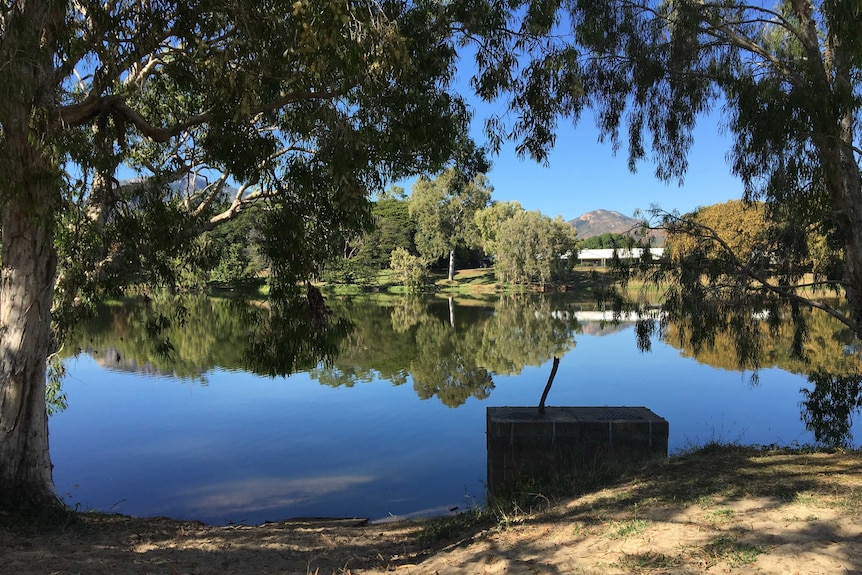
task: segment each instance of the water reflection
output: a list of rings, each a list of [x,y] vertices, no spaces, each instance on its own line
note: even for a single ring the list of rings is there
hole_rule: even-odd
[[[853,416],[862,408],[862,378],[859,374],[845,375],[834,375],[820,370],[809,375],[809,381],[814,385],[813,389],[803,389],[802,392],[806,399],[802,403],[802,417],[807,429],[813,431],[818,442],[834,446],[850,446],[852,439],[851,432]]]
[[[520,296],[502,296],[494,301],[468,301],[459,303],[452,299],[397,298],[377,302],[363,298],[331,299],[329,327],[325,333],[313,333],[291,318],[290,310],[275,310],[263,305],[199,297],[137,305],[113,305],[102,310],[93,321],[81,326],[69,340],[67,349],[85,351],[107,368],[144,373],[154,373],[206,382],[205,373],[216,367],[247,370],[262,375],[280,375],[299,370],[309,370],[313,378],[330,387],[349,386],[382,378],[399,385],[411,380],[418,396],[423,399],[437,398],[447,406],[456,407],[471,397],[486,399],[493,388],[493,375],[516,375],[527,366],[537,366],[574,348],[575,334],[580,326],[573,313],[561,313],[549,299]],[[184,311],[185,323],[168,322],[156,333],[146,327],[156,318],[170,317],[179,305]],[[164,342],[170,343],[170,352],[164,353]]]
[[[311,372],[312,377],[329,386],[352,386],[359,382],[382,378],[399,385],[411,380],[416,393],[422,400],[436,397],[446,406],[457,407],[471,397],[486,399],[494,388],[493,375],[518,375],[526,366],[540,366],[555,355],[562,355],[575,347],[575,334],[581,327],[572,314],[558,314],[551,299],[503,296],[493,302],[405,299],[374,306],[358,300],[344,300],[333,303],[334,313],[350,318],[353,328],[331,366],[319,367]]]
[[[333,298],[327,301],[331,312],[324,330],[311,330],[302,309],[271,307],[260,302],[246,302],[200,297],[109,306],[75,332],[65,346],[70,354],[82,349],[106,368],[131,372],[167,375],[206,384],[208,371],[218,368],[274,376],[301,370],[326,387],[347,387],[383,379],[397,386],[410,383],[419,399],[436,399],[448,407],[458,407],[471,398],[485,399],[494,391],[494,376],[517,375],[528,366],[539,366],[576,348],[575,334],[605,335],[622,329],[584,310],[585,305],[562,297],[534,297],[503,295],[489,301],[446,298]],[[704,345],[691,345],[685,325],[664,325],[662,339],[680,350],[680,354],[716,368],[754,373],[759,369],[776,368],[810,378],[801,403],[801,418],[818,442],[833,445],[848,445],[853,418],[862,408],[862,348],[847,329],[823,314],[804,311],[806,332],[800,346],[799,332],[789,324],[765,320],[748,336],[756,342],[757,355],[747,355],[741,367],[737,340],[730,333],[717,333]]]
[[[779,314],[763,317],[747,326],[744,341],[740,341],[740,334],[725,330],[713,332],[707,342],[693,343],[688,334],[692,331],[690,326],[678,323],[666,325],[662,338],[681,350],[682,354],[714,367],[730,370],[752,369],[752,384],[757,383],[757,370],[775,367],[788,372],[806,376],[811,387],[800,390],[805,399],[800,403],[802,420],[818,443],[833,446],[848,446],[852,441],[851,430],[854,416],[862,409],[862,347],[851,330],[826,314],[806,308],[795,311],[800,315],[799,322],[783,321]]]

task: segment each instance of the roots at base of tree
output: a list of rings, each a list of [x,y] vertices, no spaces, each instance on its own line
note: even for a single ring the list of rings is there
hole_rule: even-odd
[[[51,490],[35,489],[29,487],[14,489],[0,489],[0,528],[19,530],[24,529],[41,529],[68,525],[75,520],[76,514],[74,510],[69,509],[57,495]]]

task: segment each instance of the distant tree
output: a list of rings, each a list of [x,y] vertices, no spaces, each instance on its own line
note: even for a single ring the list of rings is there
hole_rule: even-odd
[[[635,242],[632,238],[625,234],[620,234],[608,232],[585,239],[581,241],[580,246],[585,249],[606,249],[630,247]]]
[[[372,260],[380,269],[388,266],[391,253],[397,248],[402,248],[412,254],[417,254],[415,244],[416,224],[410,215],[409,203],[405,197],[398,199],[391,199],[385,198],[377,201],[372,209],[375,222],[375,229],[368,234],[368,243],[372,245],[373,253]]]
[[[408,197],[404,188],[400,186],[395,185],[391,185],[381,192],[377,194],[378,201],[383,200],[406,200]]]
[[[395,198],[404,194],[395,190],[392,198],[388,191],[372,205],[371,211],[372,221],[367,231],[355,235],[344,241],[340,256],[334,257],[323,266],[322,279],[328,282],[369,284],[374,281],[379,270],[389,268],[392,251],[400,247],[412,254],[416,253],[414,242],[416,226],[409,213],[409,208],[406,197]]]
[[[448,256],[449,260],[448,276],[450,280],[454,279],[455,265],[455,251],[457,247],[476,247],[480,241],[473,214],[486,206],[490,199],[493,189],[485,176],[481,174],[470,180],[455,169],[449,169],[433,180],[422,177],[413,186],[410,199],[410,213],[415,218],[417,227],[416,246],[420,254],[429,261]]]
[[[376,279],[378,268],[369,256],[369,252],[365,249],[364,236],[356,236],[344,242],[341,256],[334,256],[320,266],[320,279],[327,283],[342,284],[371,285]]]
[[[770,247],[768,243],[771,238],[770,229],[771,225],[766,206],[758,202],[751,203],[738,200],[734,200],[725,203],[702,207],[681,219],[677,225],[670,227],[666,249],[670,252],[672,259],[678,262],[684,260],[690,263],[701,261],[703,266],[721,256],[738,258],[741,262],[749,262],[752,257],[765,257],[769,255],[765,253]]]
[[[478,232],[482,248],[485,254],[491,256],[495,255],[498,248],[496,242],[498,232],[501,225],[506,221],[510,219],[517,213],[524,212],[523,208],[518,201],[513,201],[509,202],[493,202],[487,207],[476,212],[474,219]]]
[[[260,254],[258,243],[260,239],[260,223],[263,216],[259,206],[251,206],[235,218],[226,222],[207,233],[203,238],[209,251],[208,255],[214,263],[205,268],[209,270],[208,281],[234,285],[243,284],[255,278],[265,270],[266,263]]]
[[[552,219],[535,210],[529,212],[518,212],[500,225],[496,238],[495,273],[500,281],[522,284],[536,282],[543,286],[546,282],[560,278],[565,271],[570,268],[576,258],[576,230],[560,217]]]

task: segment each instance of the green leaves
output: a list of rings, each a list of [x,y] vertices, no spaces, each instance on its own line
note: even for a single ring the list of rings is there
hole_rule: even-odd
[[[423,261],[419,258],[411,254],[405,249],[401,247],[397,247],[391,252],[390,267],[402,285],[407,287],[412,290],[416,290],[422,287],[425,283],[427,279],[427,272]]]
[[[448,256],[459,246],[472,247],[478,245],[478,236],[473,218],[475,213],[486,206],[490,199],[492,189],[485,175],[479,175],[471,180],[466,180],[465,175],[453,169],[449,169],[441,174],[433,181],[423,177],[414,184],[410,199],[410,212],[417,223],[416,246],[422,256],[429,262]]]
[[[516,284],[524,284],[537,283],[542,286],[551,281],[564,278],[576,259],[576,230],[561,218],[553,219],[536,211],[516,210],[510,217],[499,222],[494,242],[495,250],[494,268],[498,281]]]
[[[489,120],[488,128],[497,147],[506,138],[515,138],[520,153],[545,160],[562,116],[577,122],[586,107],[593,110],[602,139],[627,152],[631,171],[647,158],[654,163],[658,179],[684,183],[695,124],[703,113],[721,107],[723,126],[734,138],[727,157],[732,170],[744,183],[746,201],[764,201],[773,241],[780,241],[784,249],[775,264],[780,283],[798,284],[815,245],[819,254],[812,270],[840,282],[852,310],[848,313],[827,307],[862,335],[862,229],[855,214],[862,213],[862,171],[859,166],[862,56],[856,4],[844,2],[780,1],[773,7],[758,2],[685,0],[646,2],[609,0],[560,3],[528,0],[506,4],[490,1],[480,3],[493,15],[488,26],[472,28],[478,69],[474,82],[479,95],[488,100],[506,98],[507,112]],[[694,280],[688,284],[689,295],[704,295]],[[744,253],[734,259],[744,273],[748,256]],[[796,301],[822,308],[816,296]],[[793,299],[798,291],[790,288],[779,297]],[[692,274],[703,266],[691,259]]]

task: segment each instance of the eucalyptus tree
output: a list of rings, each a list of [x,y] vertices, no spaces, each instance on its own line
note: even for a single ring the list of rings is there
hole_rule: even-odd
[[[562,117],[578,121],[586,110],[592,110],[603,139],[618,149],[626,145],[631,170],[648,157],[655,162],[657,178],[683,182],[695,124],[707,111],[723,115],[723,126],[734,140],[728,155],[731,171],[743,181],[745,199],[763,201],[781,244],[786,266],[779,270],[743,265],[715,276],[710,290],[695,289],[679,300],[679,313],[696,313],[705,296],[735,304],[743,300],[766,306],[779,299],[824,310],[862,336],[862,191],[859,78],[862,71],[861,5],[839,0],[778,0],[774,4],[741,0],[583,0],[571,2],[524,0],[510,3],[509,17],[497,18],[476,45],[477,76],[473,81],[479,95],[490,100],[508,95],[509,108],[487,123],[492,136],[517,138],[520,153],[545,160]],[[836,274],[815,275],[812,286],[799,263],[807,257],[807,243],[800,237],[814,229],[840,250]],[[849,312],[811,295],[803,287],[840,288],[846,296]],[[728,274],[741,271],[748,281],[736,282],[733,290],[721,289]],[[661,225],[673,225],[678,220],[672,213]],[[490,10],[501,4],[490,0],[482,4]]]
[[[235,218],[253,204],[265,204],[261,244],[275,280],[272,293],[286,300],[261,333],[276,335],[304,334],[327,323],[313,291],[300,291],[297,281],[310,276],[338,243],[370,221],[368,195],[389,181],[417,173],[434,173],[455,157],[474,157],[466,132],[469,116],[462,100],[447,90],[455,55],[447,7],[435,1],[360,0],[352,3],[332,0],[266,1],[14,0],[0,6],[0,61],[4,76],[0,96],[0,227],[2,234],[0,292],[0,504],[52,509],[60,506],[52,485],[45,406],[46,360],[81,306],[130,283],[171,283],[179,265],[194,265],[198,235]],[[264,340],[256,342],[263,356],[273,352],[283,359],[286,349]],[[310,351],[300,346],[293,350],[306,360]]]
[[[520,211],[501,223],[496,235],[495,274],[500,281],[521,284],[536,282],[543,286],[548,282],[561,278],[567,267],[571,267],[576,259],[576,229],[560,218],[553,219],[536,211]]]
[[[494,256],[498,250],[496,242],[498,231],[503,222],[507,221],[517,213],[525,212],[520,203],[516,201],[507,201],[505,202],[493,202],[485,208],[477,211],[474,216],[474,220],[477,228],[482,248],[486,255]]]
[[[416,182],[411,191],[410,202],[410,213],[416,221],[416,246],[420,254],[430,261],[449,256],[448,279],[453,281],[455,269],[455,251],[457,247],[473,247],[479,244],[478,232],[474,220],[474,214],[488,204],[493,190],[486,176],[479,174],[472,179],[455,169],[448,169],[433,180],[423,176]]]

